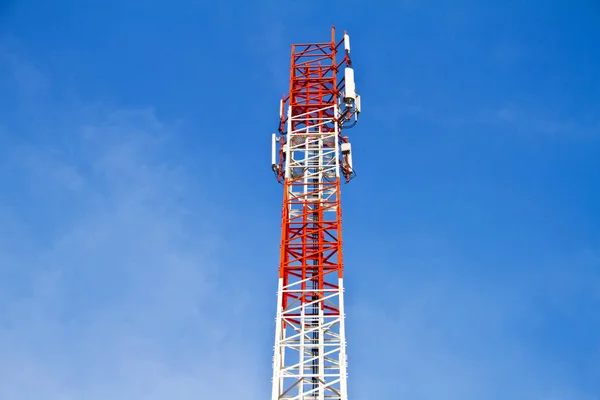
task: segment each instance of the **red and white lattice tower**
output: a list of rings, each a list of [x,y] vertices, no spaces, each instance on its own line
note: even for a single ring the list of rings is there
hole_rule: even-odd
[[[335,29],[332,28],[331,42],[292,45],[290,91],[281,101],[279,135],[272,134],[272,168],[284,188],[281,249],[273,365],[272,400],[289,399],[308,400],[347,399],[347,367],[345,347],[344,302],[340,192],[341,176],[348,182],[354,175],[350,143],[341,130],[355,125],[360,111],[360,98],[356,92],[350,58],[350,42],[347,34],[337,43],[335,39]]]

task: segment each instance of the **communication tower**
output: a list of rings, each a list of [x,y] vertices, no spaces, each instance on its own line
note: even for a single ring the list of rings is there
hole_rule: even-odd
[[[350,141],[341,131],[356,125],[360,111],[360,97],[355,90],[354,73],[350,57],[350,40],[346,32],[340,41],[336,43],[335,30],[332,26],[330,42],[292,45],[290,85],[289,93],[280,100],[278,134],[272,134],[272,169],[284,189],[281,247],[278,288],[272,387],[272,400],[292,399],[303,400],[347,399],[347,375],[342,248],[342,213],[340,203],[340,184],[342,177],[347,183],[355,176]]]

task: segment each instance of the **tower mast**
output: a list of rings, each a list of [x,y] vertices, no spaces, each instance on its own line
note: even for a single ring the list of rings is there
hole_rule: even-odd
[[[272,400],[292,399],[303,400],[347,399],[343,277],[340,184],[342,176],[347,183],[354,176],[351,148],[348,138],[342,135],[342,129],[354,126],[360,112],[360,96],[356,93],[350,57],[350,40],[347,34],[337,43],[333,26],[330,42],[292,45],[291,58],[290,91],[280,102],[280,116],[279,133],[272,136],[272,169],[284,189],[282,216],[282,229],[273,366]]]

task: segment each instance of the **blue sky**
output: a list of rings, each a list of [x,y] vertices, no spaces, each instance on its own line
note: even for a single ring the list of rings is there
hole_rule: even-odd
[[[351,34],[357,83],[363,102],[362,121],[351,133],[358,178],[343,188],[350,398],[445,399],[592,400],[600,397],[600,191],[600,85],[596,74],[600,67],[600,6],[593,0],[544,2],[442,1],[338,2],[325,7],[318,2],[67,1],[16,0],[0,2],[0,304],[0,398],[8,400],[269,398],[282,190],[270,173],[270,135],[277,123],[279,97],[287,90],[290,43],[328,40],[331,23]]]

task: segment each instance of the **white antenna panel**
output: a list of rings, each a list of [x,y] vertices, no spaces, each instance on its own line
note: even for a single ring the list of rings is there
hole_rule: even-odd
[[[281,99],[280,102],[280,107],[279,112],[280,120],[283,119],[283,99]]]
[[[347,102],[351,102],[355,100],[356,96],[355,84],[354,79],[354,70],[349,67],[345,67],[345,93],[344,100]]]
[[[276,147],[277,137],[275,133],[273,133],[272,136],[272,167],[275,167],[276,165]]]

